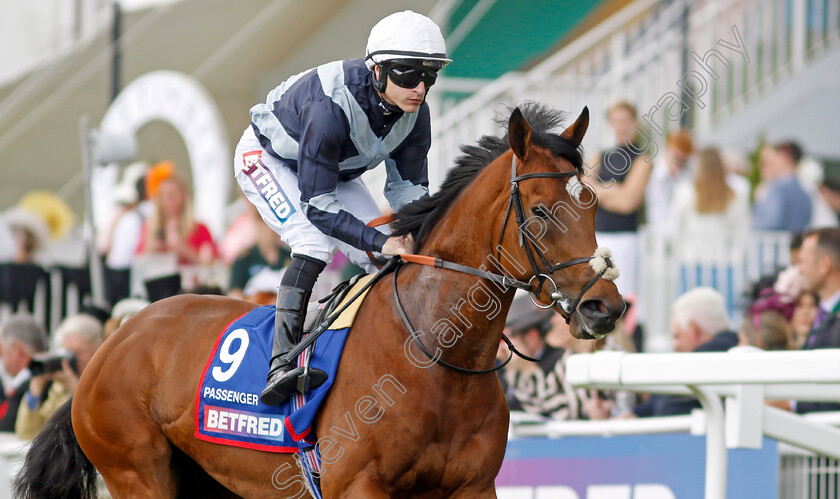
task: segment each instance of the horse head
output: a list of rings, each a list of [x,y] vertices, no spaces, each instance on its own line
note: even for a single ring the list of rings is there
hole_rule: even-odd
[[[499,237],[499,253],[503,248],[526,269],[523,278],[532,282],[532,298],[539,307],[552,308],[566,317],[575,338],[590,339],[611,332],[626,305],[612,280],[619,274],[610,260],[609,250],[597,247],[594,222],[597,203],[596,193],[583,179],[582,160],[579,148],[589,122],[589,111],[585,107],[574,123],[559,135],[540,131],[534,131],[520,109],[516,107],[511,115],[508,127],[510,147],[511,188],[510,199]]]

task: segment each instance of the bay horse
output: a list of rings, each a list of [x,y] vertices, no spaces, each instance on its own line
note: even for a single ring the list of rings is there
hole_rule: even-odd
[[[597,247],[594,234],[595,194],[580,181],[583,175],[580,143],[588,125],[587,108],[561,135],[550,131],[559,125],[564,114],[529,102],[511,113],[506,138],[484,136],[477,145],[467,147],[438,192],[400,209],[392,226],[395,234],[413,234],[417,253],[472,268],[474,273],[407,263],[395,274],[376,283],[357,312],[332,389],[314,425],[324,465],[320,483],[324,498],[394,497],[463,498],[495,497],[494,481],[505,455],[509,413],[497,376],[491,372],[515,288],[504,283],[532,283],[533,299],[567,316],[573,336],[590,340],[612,330],[625,305],[614,284],[602,278],[589,262]],[[82,375],[72,402],[59,410],[34,442],[15,487],[19,497],[93,497],[96,467],[114,498],[201,497],[302,497],[307,495],[295,456],[213,444],[194,437],[196,390],[204,366],[223,327],[256,305],[222,297],[183,295],[153,303],[123,325],[101,346]],[[475,276],[481,271],[506,275],[496,281]],[[424,356],[419,346],[435,354],[436,363]],[[482,372],[473,375],[444,367],[444,362],[461,370]]]

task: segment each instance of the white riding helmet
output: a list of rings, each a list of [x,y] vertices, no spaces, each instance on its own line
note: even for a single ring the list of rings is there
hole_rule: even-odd
[[[444,39],[439,28],[432,20],[425,16],[408,10],[389,15],[378,22],[371,30],[366,48],[365,64],[371,71],[375,65],[392,60],[398,59],[402,60],[411,59],[418,60],[418,64],[439,70],[452,61],[446,57],[446,51]]]

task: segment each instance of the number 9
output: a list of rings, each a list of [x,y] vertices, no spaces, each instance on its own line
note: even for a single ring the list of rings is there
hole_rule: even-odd
[[[226,370],[224,370],[218,366],[214,367],[212,371],[213,378],[219,382],[224,382],[230,379],[234,375],[244,358],[247,349],[249,345],[249,336],[245,329],[240,328],[229,334],[221,346],[221,350],[219,354],[219,360],[223,363],[232,365]],[[239,348],[234,352],[230,351],[231,345],[236,338],[240,340]]]

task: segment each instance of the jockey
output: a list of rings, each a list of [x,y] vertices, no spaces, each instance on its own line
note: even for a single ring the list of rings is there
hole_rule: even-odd
[[[250,202],[256,206],[263,220],[291,247],[292,261],[285,272],[278,290],[273,349],[267,383],[260,399],[265,405],[278,405],[294,390],[303,369],[280,359],[298,343],[311,291],[317,278],[338,248],[353,262],[372,272],[366,251],[392,255],[410,253],[414,246],[410,237],[391,237],[365,224],[382,214],[359,175],[385,161],[387,177],[384,196],[395,211],[406,204],[428,194],[427,155],[431,141],[429,108],[424,99],[439,70],[452,61],[446,57],[444,40],[437,25],[427,17],[407,10],[384,18],[371,29],[364,58],[331,62],[289,78],[269,93],[265,102],[250,108],[251,124],[237,144],[234,162],[237,181]],[[327,377],[323,371],[310,368],[311,389],[321,385]]]

